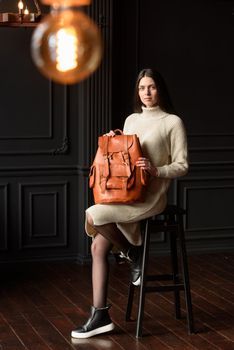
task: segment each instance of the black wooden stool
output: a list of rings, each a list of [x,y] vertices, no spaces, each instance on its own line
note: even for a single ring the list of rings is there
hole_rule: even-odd
[[[183,223],[183,216],[187,213],[182,209],[176,206],[172,205],[167,207],[160,215],[144,220],[143,239],[143,246],[142,271],[140,287],[137,287],[130,283],[126,316],[126,321],[130,321],[135,288],[140,288],[139,293],[139,298],[137,322],[136,335],[137,338],[142,336],[142,324],[144,312],[145,296],[147,293],[156,292],[174,292],[175,316],[178,320],[181,316],[180,297],[180,291],[183,290],[185,294],[188,328],[189,333],[194,333],[193,315],[188,268],[187,257],[185,242]],[[170,248],[172,267],[172,274],[150,275],[147,274],[147,268],[150,245],[150,235],[160,232],[166,232],[169,234],[170,242]],[[153,285],[147,286],[147,282],[152,281],[168,281],[169,279],[172,283],[164,285]],[[177,250],[177,240],[179,245],[179,250],[181,257],[182,278],[180,278]]]

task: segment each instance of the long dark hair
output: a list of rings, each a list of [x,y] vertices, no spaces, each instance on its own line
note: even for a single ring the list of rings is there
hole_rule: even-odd
[[[165,82],[163,78],[159,72],[155,70],[147,68],[140,71],[137,78],[135,86],[134,103],[134,111],[140,113],[138,112],[142,112],[142,103],[140,99],[138,89],[140,80],[144,77],[149,77],[153,79],[155,83],[157,90],[158,95],[158,99],[157,103],[161,109],[168,113],[175,113],[175,112],[169,93]]]

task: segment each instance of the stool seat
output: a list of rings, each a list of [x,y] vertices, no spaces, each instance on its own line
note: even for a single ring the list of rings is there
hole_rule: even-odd
[[[180,292],[184,290],[186,305],[188,329],[189,333],[194,333],[194,325],[190,286],[186,247],[185,243],[183,218],[186,214],[185,210],[175,205],[168,205],[162,213],[142,221],[143,247],[141,282],[139,287],[134,286],[130,281],[126,314],[126,321],[131,320],[131,315],[134,296],[135,288],[140,288],[139,292],[138,313],[137,317],[136,336],[137,338],[142,336],[142,325],[144,312],[145,298],[147,293],[158,292],[173,292],[174,294],[175,315],[178,320],[181,316]],[[171,265],[172,269],[171,274],[157,274],[152,275],[147,273],[151,236],[160,232],[163,232],[169,234],[170,245]],[[162,283],[148,286],[148,283],[154,281],[171,281],[170,284],[163,285]],[[179,274],[178,252],[178,246],[181,259],[182,279]]]

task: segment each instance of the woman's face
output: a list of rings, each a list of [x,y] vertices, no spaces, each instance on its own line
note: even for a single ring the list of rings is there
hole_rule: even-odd
[[[143,77],[139,82],[138,88],[139,94],[140,99],[143,104],[147,107],[152,107],[156,105],[157,105],[157,99],[158,101],[157,93],[157,89],[155,83],[153,79],[149,77]]]

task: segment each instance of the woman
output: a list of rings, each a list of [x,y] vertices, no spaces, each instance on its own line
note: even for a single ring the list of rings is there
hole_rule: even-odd
[[[107,296],[107,290],[109,266],[107,256],[114,245],[132,264],[132,283],[140,285],[141,261],[141,238],[139,221],[163,211],[166,205],[167,197],[166,195],[171,179],[185,175],[188,169],[186,133],[181,119],[173,113],[173,108],[164,82],[159,73],[150,69],[144,69],[139,74],[136,82],[135,93],[135,112],[126,118],[123,130],[125,134],[138,134],[144,157],[138,159],[136,165],[147,171],[150,175],[150,180],[147,189],[146,199],[144,203],[138,203],[130,205],[121,205],[99,204],[91,206],[86,212],[86,233],[94,238],[91,246],[92,260],[93,305],[91,309],[91,315],[86,324],[71,332],[71,336],[77,338],[86,338],[112,330],[114,326],[108,313]],[[114,137],[114,132],[110,131],[107,135]]]

